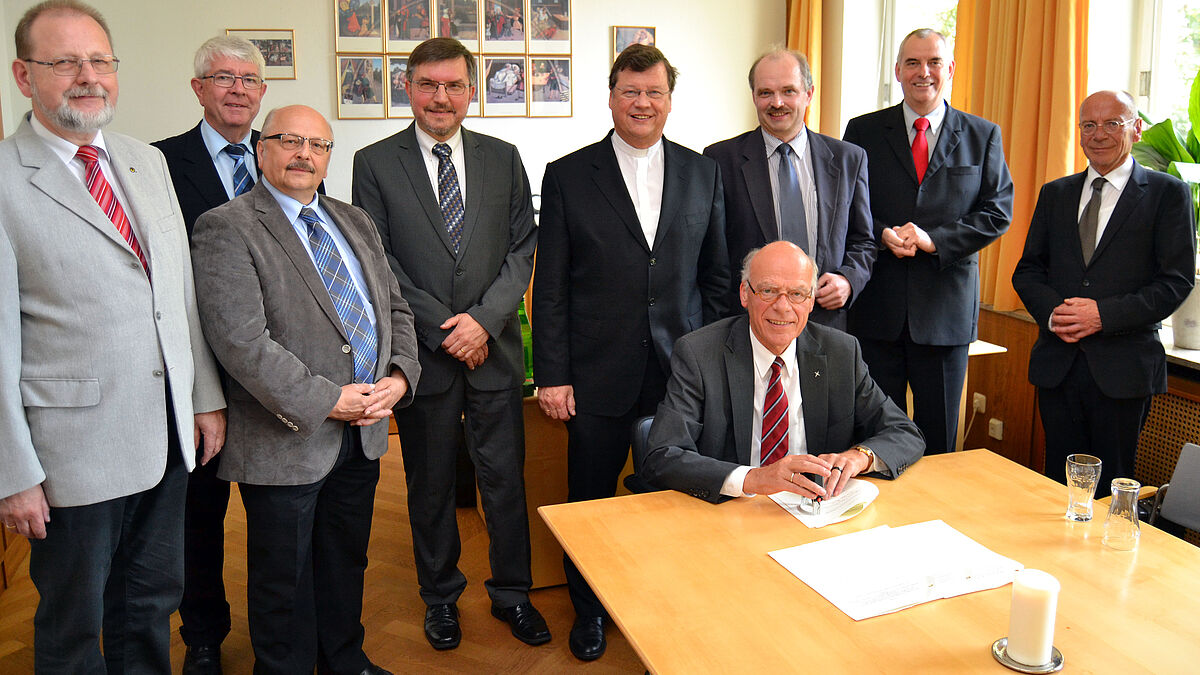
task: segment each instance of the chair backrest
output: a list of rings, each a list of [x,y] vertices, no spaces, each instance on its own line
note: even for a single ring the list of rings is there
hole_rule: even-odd
[[[1169,488],[1166,492],[1161,505],[1160,515],[1164,518],[1192,530],[1200,530],[1200,446],[1188,442],[1183,446],[1171,479]]]
[[[651,427],[654,420],[654,416],[646,416],[635,421],[631,430],[631,439],[633,463],[633,473],[626,476],[623,482],[626,488],[635,493],[642,493],[655,491],[656,489],[640,477],[641,461],[649,451],[648,442]]]

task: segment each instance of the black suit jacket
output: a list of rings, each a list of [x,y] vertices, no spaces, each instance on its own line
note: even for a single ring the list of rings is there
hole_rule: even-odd
[[[610,136],[547,165],[543,183],[532,322],[535,379],[539,386],[573,385],[577,411],[612,416],[626,413],[637,399],[648,358],[658,358],[663,372],[669,372],[671,350],[675,339],[725,314],[730,278],[724,234],[724,202],[717,163],[664,138],[664,183],[658,231],[653,246],[648,246],[618,164]]]
[[[853,291],[844,308],[831,311],[815,306],[809,320],[844,329],[846,325],[846,309],[858,296],[869,279],[876,254],[868,195],[867,155],[860,147],[806,130],[818,200],[818,220],[815,259],[820,273],[837,273],[846,278]],[[736,137],[715,143],[704,150],[704,155],[714,158],[720,167],[726,208],[726,235],[732,279],[729,303],[733,314],[739,311],[740,264],[748,252],[778,239],[773,194],[762,131],[760,127]]]
[[[166,157],[175,191],[183,214],[186,228],[190,238],[196,220],[205,212],[227,202],[229,198],[204,143],[199,124],[182,134],[152,143]],[[260,136],[260,131],[251,130],[251,145],[255,148]],[[256,177],[261,175],[255,161]]]
[[[748,317],[742,316],[720,321],[679,339],[672,358],[672,373],[665,400],[659,405],[649,437],[647,456],[639,459],[639,475],[657,487],[678,490],[715,503],[728,498],[719,493],[724,481],[736,467],[750,465],[753,428],[754,369]],[[807,447],[811,454],[841,452],[858,443],[869,446],[888,467],[884,477],[895,478],[921,457],[925,446],[919,430],[870,378],[856,339],[835,330],[810,322],[795,342]]]
[[[938,249],[933,255],[919,251],[914,257],[898,258],[882,245],[871,278],[849,312],[849,331],[857,336],[881,340],[897,340],[906,321],[911,337],[918,345],[965,345],[976,339],[979,302],[978,251],[1004,233],[1010,225],[1013,193],[1011,178],[1004,159],[999,128],[987,120],[948,107],[922,183],[918,184],[901,104],[852,119],[847,126],[845,140],[863,147],[869,159],[870,199],[876,242],[880,242],[883,229],[912,222],[926,230]]]
[[[1054,387],[1061,383],[1079,351],[1085,355],[1092,377],[1104,395],[1114,398],[1143,397],[1167,391],[1166,357],[1158,337],[1159,322],[1181,305],[1194,283],[1195,249],[1194,208],[1186,185],[1168,174],[1146,170],[1135,162],[1131,175],[1111,215],[1088,266],[1084,267],[1078,231],[1078,211],[1087,171],[1044,184],[1032,218],[1023,254],[1012,276],[1013,286],[1041,330],[1030,356],[1029,381],[1038,387]],[[1070,296],[1096,299],[1103,330],[1072,344],[1063,341],[1047,328],[1052,310]]]

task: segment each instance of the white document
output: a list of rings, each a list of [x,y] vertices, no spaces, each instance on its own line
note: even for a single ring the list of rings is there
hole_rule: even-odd
[[[768,553],[771,557],[854,620],[859,620],[893,612],[930,601],[998,587],[1010,583],[1023,565],[990,550],[939,520],[891,528],[887,525]]]
[[[792,492],[781,492],[769,495],[771,499],[810,528],[819,528],[831,524],[847,520],[859,514],[869,506],[879,494],[879,488],[872,482],[850,478],[839,497],[823,501],[820,505],[820,514],[812,513],[809,500]]]

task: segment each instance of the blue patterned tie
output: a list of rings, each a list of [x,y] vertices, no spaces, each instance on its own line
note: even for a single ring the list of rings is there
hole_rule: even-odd
[[[233,176],[235,196],[239,196],[247,192],[253,187],[253,183],[245,162],[246,149],[242,145],[228,144],[223,151],[234,159],[234,167]]]
[[[309,241],[316,265],[351,344],[356,382],[373,383],[377,357],[377,337],[376,332],[367,315],[363,300],[355,287],[338,249],[330,235],[326,232],[318,215],[310,207],[301,209],[300,218],[307,225]]]
[[[464,216],[464,210],[461,193],[455,168],[450,158],[452,152],[450,146],[444,143],[437,143],[433,148],[433,152],[439,161],[438,180],[439,204],[445,223],[446,229],[456,254],[459,250]]]
[[[793,149],[788,143],[781,143],[776,151],[779,155],[778,171],[780,218],[780,238],[795,243],[811,256],[813,252],[809,247],[805,207],[798,175],[790,159]]]

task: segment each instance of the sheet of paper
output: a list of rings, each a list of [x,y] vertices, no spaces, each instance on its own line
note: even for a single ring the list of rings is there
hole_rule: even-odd
[[[821,503],[820,514],[811,513],[808,500],[794,493],[784,492],[768,495],[771,499],[810,528],[819,528],[831,524],[847,520],[857,515],[867,508],[879,494],[879,488],[872,482],[856,479],[850,479],[840,495]]]
[[[1023,565],[988,549],[939,520],[893,528],[883,526],[768,553],[771,557],[853,619],[858,620],[893,612],[930,601],[1002,586],[1010,582]]]

